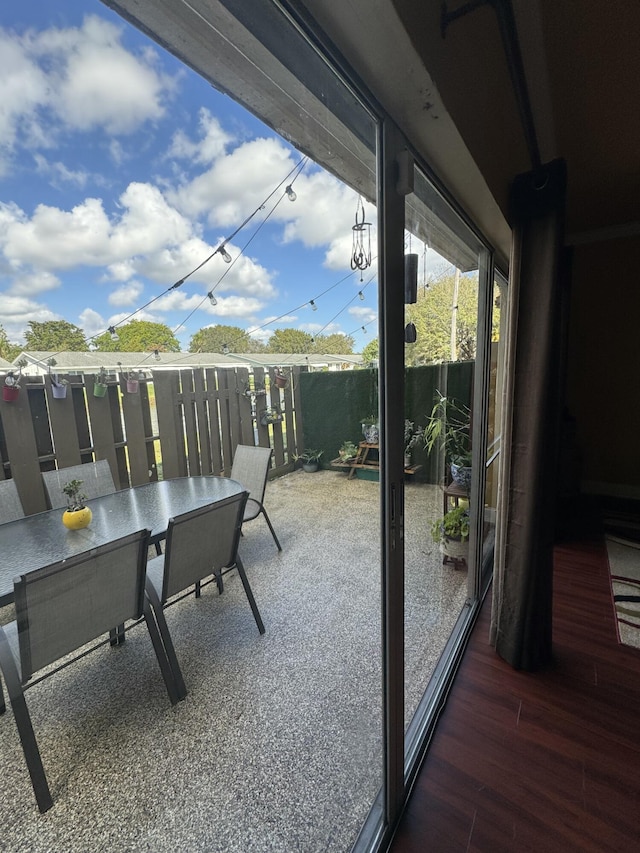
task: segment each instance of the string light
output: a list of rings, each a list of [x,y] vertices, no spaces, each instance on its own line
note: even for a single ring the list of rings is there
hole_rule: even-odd
[[[365,326],[363,325],[361,328],[363,332],[363,333],[367,334],[367,330]]]
[[[231,255],[229,253],[226,249],[224,244],[218,249],[218,253],[219,253],[223,259],[225,263],[231,263],[232,259]]]
[[[118,336],[114,326],[109,326],[108,328],[108,332],[112,340],[118,340]]]
[[[208,298],[212,306],[216,306],[217,304],[217,300],[212,291],[211,290],[208,294]]]
[[[363,291],[362,293],[362,290],[358,292],[358,296],[361,301],[364,301],[365,297]]]
[[[228,344],[224,343],[222,347],[222,353],[226,355],[227,354],[229,354],[230,350]]]
[[[318,311],[317,306],[314,301],[315,300],[310,300],[309,304],[311,307],[313,311]]]
[[[297,195],[290,184],[286,187],[285,191],[290,201],[292,202],[296,201],[297,197]]]
[[[160,353],[158,349],[154,349],[153,354],[155,361],[160,361]]]

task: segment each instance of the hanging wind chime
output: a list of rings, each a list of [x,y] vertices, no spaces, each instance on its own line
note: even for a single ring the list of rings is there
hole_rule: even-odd
[[[355,223],[352,229],[352,246],[351,267],[352,271],[358,269],[362,272],[370,266],[372,261],[371,252],[371,223],[365,221],[365,213],[363,201],[361,196],[359,196],[355,216]],[[360,275],[360,281],[364,280]]]

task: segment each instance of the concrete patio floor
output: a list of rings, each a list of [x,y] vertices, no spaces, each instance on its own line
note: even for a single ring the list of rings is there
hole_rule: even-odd
[[[299,471],[268,483],[266,505],[284,551],[279,554],[262,518],[247,525],[240,550],[267,632],[260,637],[236,572],[226,577],[223,596],[210,584],[200,600],[190,597],[165,611],[190,694],[173,709],[169,703],[144,625],[131,629],[122,648],[104,647],[28,691],[26,695],[55,806],[43,816],[38,813],[11,711],[0,717],[0,795],[3,815],[0,849],[10,851],[83,851],[282,851],[349,851],[381,784],[381,700],[378,484],[329,470],[310,475]],[[406,720],[410,719],[466,598],[466,573],[444,565],[429,533],[430,522],[441,510],[441,492],[436,486],[406,485]]]

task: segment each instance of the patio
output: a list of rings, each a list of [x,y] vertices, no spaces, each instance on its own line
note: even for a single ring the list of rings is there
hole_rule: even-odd
[[[166,612],[190,695],[175,708],[170,707],[145,628],[132,629],[123,647],[102,649],[30,690],[27,697],[55,805],[46,815],[38,814],[11,711],[1,717],[0,795],[3,803],[3,848],[10,850],[103,851],[107,849],[169,851],[344,851],[350,849],[381,784],[381,708],[378,484],[328,470],[309,475],[299,471],[269,482],[265,502],[284,551],[279,554],[262,519],[247,525],[240,549],[267,631],[260,638],[236,573],[226,577],[223,597],[210,584],[198,602],[191,596]],[[442,509],[439,487],[409,483],[406,490],[406,722],[410,718],[466,598],[466,573],[444,565],[429,532],[430,521]]]

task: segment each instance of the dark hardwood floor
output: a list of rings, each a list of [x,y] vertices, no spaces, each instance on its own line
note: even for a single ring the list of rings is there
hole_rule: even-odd
[[[640,651],[618,644],[610,590],[604,539],[592,532],[568,538],[556,548],[554,575],[554,666],[535,675],[512,670],[488,644],[490,600],[485,603],[437,730],[390,850],[394,853],[433,851],[481,851],[485,853],[532,851],[539,853],[584,851],[640,851]]]

